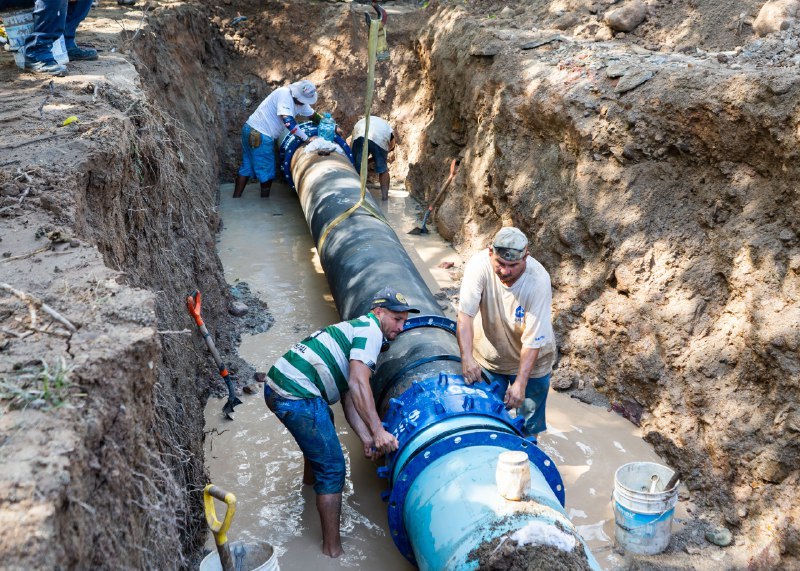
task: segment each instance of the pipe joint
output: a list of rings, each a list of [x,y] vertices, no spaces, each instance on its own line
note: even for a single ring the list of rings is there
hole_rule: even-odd
[[[288,132],[279,145],[279,163],[281,171],[284,177],[292,190],[296,190],[295,183],[293,179],[291,166],[293,157],[295,153],[302,145],[304,141],[295,135]],[[335,133],[333,142],[340,146],[352,165],[354,165],[354,158],[351,150],[345,139]],[[318,127],[312,121],[309,121],[298,124],[298,128],[302,130],[308,137],[318,136]]]

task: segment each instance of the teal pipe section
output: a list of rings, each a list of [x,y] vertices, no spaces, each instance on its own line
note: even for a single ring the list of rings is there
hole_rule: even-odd
[[[530,461],[531,485],[527,498],[522,501],[509,501],[500,495],[494,483],[499,454],[509,449],[497,446],[465,446],[440,457],[419,474],[409,489],[403,510],[403,518],[417,565],[423,570],[465,570],[478,568],[477,559],[470,560],[470,552],[477,547],[496,538],[506,536],[534,521],[541,521],[551,526],[558,522],[575,537],[577,541],[583,543],[543,475],[534,463]],[[590,568],[600,571],[600,567],[584,544]]]

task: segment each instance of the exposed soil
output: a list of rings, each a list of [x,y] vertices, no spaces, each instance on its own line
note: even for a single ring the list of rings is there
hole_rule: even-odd
[[[478,569],[497,571],[536,571],[546,569],[550,571],[587,571],[591,570],[582,545],[578,542],[572,551],[564,551],[554,546],[533,544],[519,545],[515,540],[504,537],[498,537],[479,546],[470,553],[470,560],[478,561]]]
[[[374,113],[389,117],[400,135],[391,175],[424,202],[433,197],[455,156],[463,163],[436,216],[437,229],[465,255],[481,247],[502,224],[515,223],[530,235],[533,255],[551,272],[561,355],[554,386],[609,399],[610,406],[641,426],[669,464],[680,470],[700,511],[687,539],[659,558],[632,558],[632,568],[715,568],[709,550],[722,553],[725,568],[792,568],[800,565],[799,438],[800,259],[797,150],[799,85],[797,26],[757,39],[751,25],[763,1],[647,1],[647,20],[630,33],[612,34],[601,20],[614,1],[549,0],[476,2],[389,2],[392,60],[379,66]],[[149,13],[105,3],[91,12],[78,37],[102,49],[100,61],[70,64],[71,76],[52,80],[16,71],[7,53],[0,54],[0,253],[0,281],[41,299],[77,327],[74,332],[37,309],[34,324],[27,304],[3,290],[0,294],[0,484],[0,520],[9,531],[0,542],[4,567],[11,568],[186,568],[194,565],[202,543],[202,409],[210,387],[222,384],[184,307],[186,293],[202,290],[204,316],[223,354],[232,356],[238,331],[227,311],[233,300],[214,252],[215,188],[236,167],[240,124],[273,88],[304,76],[318,83],[321,111],[331,111],[346,131],[363,112],[364,27],[357,3],[228,0],[222,4],[151,2]],[[719,525],[734,531],[734,544],[723,550],[705,543],[702,531]],[[240,379],[249,379],[253,371],[232,357]],[[80,121],[60,127],[71,114]]]

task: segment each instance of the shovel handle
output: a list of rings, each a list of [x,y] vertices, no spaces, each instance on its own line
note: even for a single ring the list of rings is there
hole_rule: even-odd
[[[236,498],[234,494],[226,491],[213,484],[208,484],[204,490],[204,501],[205,515],[208,526],[214,536],[217,546],[223,545],[228,541],[227,533],[234,515],[236,506]],[[214,497],[226,504],[226,511],[222,522],[217,517],[214,501]]]

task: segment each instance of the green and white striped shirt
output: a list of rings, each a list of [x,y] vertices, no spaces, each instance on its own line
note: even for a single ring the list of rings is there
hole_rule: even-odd
[[[330,404],[338,403],[341,395],[348,390],[349,361],[354,359],[363,362],[374,372],[384,337],[380,327],[378,318],[371,312],[361,317],[331,325],[315,332],[295,345],[281,357],[269,371],[267,377],[267,382],[272,389],[283,398],[294,399],[321,397]]]

